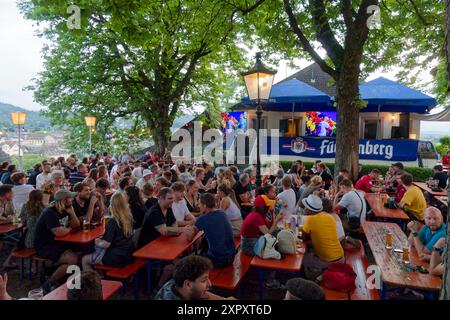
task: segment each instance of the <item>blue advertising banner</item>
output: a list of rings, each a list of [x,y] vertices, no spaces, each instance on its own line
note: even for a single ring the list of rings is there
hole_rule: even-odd
[[[370,140],[360,139],[359,152],[360,159],[364,159],[388,161],[416,161],[419,143],[419,141],[415,140]],[[336,142],[335,138],[325,137],[327,138],[315,137],[299,137],[295,138],[287,137],[279,137],[279,155],[300,156],[314,158],[334,158],[336,150]],[[271,138],[268,136],[267,152],[271,155]]]

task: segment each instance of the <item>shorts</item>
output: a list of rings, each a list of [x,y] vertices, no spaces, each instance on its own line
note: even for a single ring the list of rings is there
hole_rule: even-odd
[[[36,248],[36,252],[38,256],[43,258],[48,259],[55,263],[57,263],[61,257],[65,252],[70,251],[66,245],[62,242],[61,243],[55,242],[57,243],[50,244],[38,249],[39,248]]]

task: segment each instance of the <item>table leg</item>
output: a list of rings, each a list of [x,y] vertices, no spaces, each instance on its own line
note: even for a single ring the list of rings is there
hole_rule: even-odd
[[[258,272],[258,276],[259,294],[259,300],[263,300],[264,281],[264,270],[262,269],[261,268]]]
[[[150,300],[152,292],[151,289],[151,274],[152,264],[152,260],[148,260],[147,269],[147,293],[149,297]]]
[[[385,283],[382,281],[381,293],[380,294],[381,300],[386,300],[386,291],[387,289]]]

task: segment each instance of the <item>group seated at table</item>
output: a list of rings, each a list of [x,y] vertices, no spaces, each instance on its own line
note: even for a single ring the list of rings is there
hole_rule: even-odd
[[[237,252],[234,237],[241,237],[240,250],[245,255],[254,256],[256,243],[261,236],[268,235],[276,237],[281,230],[294,230],[302,236],[295,244],[306,243],[301,273],[302,278],[288,280],[286,298],[297,299],[323,299],[323,292],[315,282],[319,283],[323,272],[331,263],[344,263],[344,246],[347,241],[355,247],[360,247],[359,239],[363,239],[361,224],[369,217],[370,208],[365,199],[365,193],[390,191],[394,195],[396,203],[410,218],[410,240],[423,260],[430,261],[431,274],[441,275],[443,269],[441,251],[446,230],[439,209],[427,206],[423,192],[413,184],[413,176],[405,171],[401,163],[392,164],[384,179],[380,179],[380,170],[374,169],[361,177],[354,183],[350,178],[349,170],[342,169],[334,180],[325,163],[317,162],[308,170],[301,161],[295,161],[287,172],[280,168],[275,175],[264,177],[262,188],[256,189],[254,182],[254,166],[241,173],[235,166],[214,168],[208,163],[193,165],[177,161],[173,165],[154,163],[150,160],[133,161],[130,154],[123,155],[124,160],[113,160],[107,155],[86,158],[79,164],[75,157],[44,162],[34,169],[43,171],[35,176],[37,189],[31,188],[26,201],[15,201],[22,204],[22,222],[28,227],[21,244],[25,248],[34,248],[38,257],[49,260],[53,268],[41,284],[47,294],[63,283],[69,265],[81,265],[84,271],[90,271],[100,264],[119,268],[134,262],[133,253],[161,237],[185,236],[191,242],[201,230],[205,237],[196,240],[188,251],[164,267],[157,284],[159,299],[180,299],[221,298],[208,292],[211,285],[207,275],[212,268],[224,268],[233,265]],[[104,235],[92,241],[92,246],[84,246],[64,241],[64,236],[81,231],[84,224],[100,225],[105,220]],[[14,200],[18,200],[12,185],[1,185],[0,190],[0,223],[11,223],[15,213]],[[65,170],[71,172],[72,182],[75,177],[84,179],[69,188],[76,192],[69,191],[59,172]],[[265,285],[270,288],[284,288],[277,278],[278,271],[269,273]],[[13,180],[22,186],[26,177],[13,173]],[[51,202],[47,205],[43,199],[45,194],[50,194]],[[311,291],[309,296],[304,287]]]

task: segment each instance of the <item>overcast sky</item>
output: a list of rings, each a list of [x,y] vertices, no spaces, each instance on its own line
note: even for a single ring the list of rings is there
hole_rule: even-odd
[[[35,35],[35,28],[32,22],[24,19],[17,8],[15,0],[0,0],[0,102],[8,103],[31,110],[38,110],[43,108],[33,100],[33,96],[32,92],[22,90],[27,86],[31,84],[31,79],[37,75],[43,68],[42,64],[41,51],[44,41]],[[422,122],[422,130],[431,131],[448,131],[448,123],[430,122]],[[286,67],[286,63],[282,61],[278,67],[278,73],[275,79],[275,83],[296,71]],[[382,75],[387,78],[395,80],[394,73],[382,73],[378,72],[371,75],[368,80],[371,80]],[[307,66],[310,62],[305,60],[300,63],[301,68]]]

